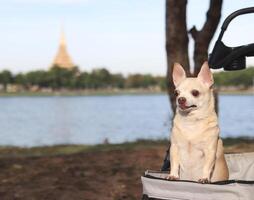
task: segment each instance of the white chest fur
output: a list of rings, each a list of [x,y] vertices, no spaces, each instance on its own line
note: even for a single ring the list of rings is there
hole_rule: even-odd
[[[179,175],[181,179],[190,180],[196,180],[199,178],[203,168],[205,164],[205,152],[207,147],[211,146],[211,142],[218,138],[219,130],[218,125],[216,119],[215,120],[211,117],[203,120],[180,120],[176,117],[174,121],[174,126],[172,131],[171,142],[177,146],[179,159],[180,171]]]

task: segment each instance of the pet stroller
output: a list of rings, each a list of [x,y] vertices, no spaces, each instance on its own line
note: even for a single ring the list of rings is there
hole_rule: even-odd
[[[254,152],[249,153],[229,154],[224,155],[229,169],[229,180],[225,181],[214,182],[209,184],[201,184],[195,181],[181,180],[176,180],[174,181],[166,179],[170,165],[168,157],[169,153],[168,149],[165,157],[164,164],[161,171],[153,171],[147,170],[141,178],[143,189],[143,195],[142,200],[160,200],[158,199],[167,200],[254,200]],[[254,13],[254,7],[239,10],[228,16],[221,27],[221,32],[215,45],[211,55],[209,57],[209,66],[214,69],[223,68],[226,70],[235,70],[244,69],[246,66],[246,56],[254,56],[254,43],[236,47],[227,47],[221,40],[224,33],[232,19],[243,14]]]
[[[202,184],[192,181],[182,180],[174,181],[170,181],[165,179],[169,172],[163,171],[146,171],[144,176],[141,177],[143,188],[143,200],[155,200],[159,199],[168,200],[231,200],[254,200],[254,152],[250,153],[232,154],[227,154],[225,155],[229,170],[229,180],[225,181],[216,182],[209,184]]]

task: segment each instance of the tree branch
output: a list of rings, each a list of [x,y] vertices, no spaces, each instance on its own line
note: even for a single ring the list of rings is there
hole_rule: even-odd
[[[198,32],[195,25],[189,30],[189,32],[194,40],[197,38]]]
[[[208,48],[212,38],[213,37],[220,20],[221,15],[221,11],[223,0],[210,0],[210,3],[209,8],[206,14],[206,20],[201,30],[197,30],[195,26],[189,30],[189,32],[194,40],[194,64],[195,62],[194,71],[194,76],[197,75],[203,62],[208,59]]]
[[[200,31],[200,37],[204,37],[204,38],[207,42],[209,44],[215,32],[220,20],[221,14],[221,12],[223,0],[210,0],[210,4],[209,9],[207,12],[206,16],[206,20],[201,30]]]

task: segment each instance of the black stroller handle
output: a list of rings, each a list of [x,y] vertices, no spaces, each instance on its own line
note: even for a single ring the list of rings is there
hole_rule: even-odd
[[[236,17],[240,15],[252,13],[254,12],[254,7],[250,7],[248,8],[244,8],[236,11],[231,14],[227,17],[223,23],[222,27],[221,28],[221,29],[226,30],[230,22]]]
[[[238,10],[229,15],[224,21],[221,28],[221,31],[213,49],[211,55],[210,53],[208,61],[210,68],[216,69],[223,68],[225,69],[223,70],[238,70],[245,69],[246,67],[246,57],[249,57],[254,56],[254,43],[235,47],[229,47],[225,45],[222,41],[222,38],[228,26],[232,20],[240,15],[254,13],[254,7],[248,7],[250,8],[246,8]]]
[[[254,7],[250,7],[248,8],[244,8],[236,11],[230,14],[224,21],[222,25],[221,30],[222,30],[218,38],[218,40],[221,40],[223,36],[223,35],[231,21],[238,16],[241,15],[247,14],[254,13]]]

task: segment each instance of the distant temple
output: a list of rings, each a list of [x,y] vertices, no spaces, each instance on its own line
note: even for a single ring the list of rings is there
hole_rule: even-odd
[[[64,33],[62,30],[61,35],[60,42],[58,51],[54,60],[52,66],[57,66],[63,68],[70,69],[74,67],[74,65],[70,56],[68,53],[66,45],[66,41],[65,38]]]

